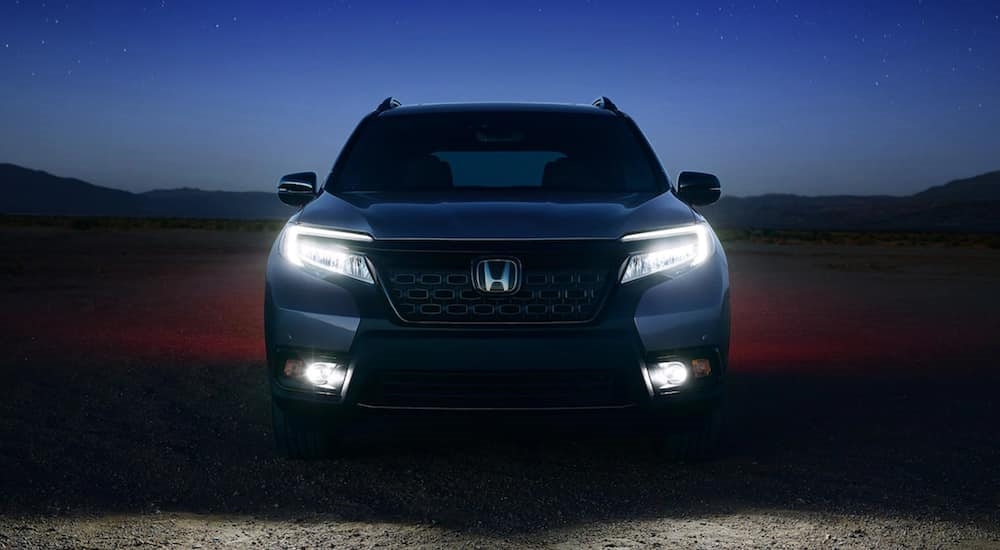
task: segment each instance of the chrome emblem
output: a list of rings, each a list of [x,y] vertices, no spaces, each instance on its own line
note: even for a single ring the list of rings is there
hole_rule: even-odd
[[[483,259],[474,264],[472,278],[475,288],[481,292],[495,294],[509,294],[517,292],[520,288],[521,282],[520,264],[515,260],[511,259]]]

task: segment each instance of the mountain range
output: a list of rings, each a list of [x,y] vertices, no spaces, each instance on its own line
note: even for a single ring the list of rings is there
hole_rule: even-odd
[[[935,231],[1000,232],[1000,170],[968,178],[955,180],[909,196],[867,196],[843,195],[810,197],[784,194],[771,194],[748,197],[725,196],[715,204],[698,209],[717,227],[731,229],[759,228],[766,229]]]
[[[856,196],[846,195],[809,197],[790,194],[771,194],[747,197],[725,196],[718,203],[698,209],[719,229],[860,230],[1000,232],[1000,170],[969,178],[956,180],[909,196]],[[0,214],[249,219],[285,219],[294,211],[280,202],[274,193],[211,191],[186,188],[135,193],[99,186],[77,179],[61,177],[11,164],[0,164]]]

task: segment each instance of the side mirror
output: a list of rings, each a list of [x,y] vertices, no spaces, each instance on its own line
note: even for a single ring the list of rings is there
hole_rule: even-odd
[[[680,200],[692,206],[699,206],[711,204],[717,201],[721,195],[721,185],[719,179],[714,175],[706,173],[685,171],[680,173],[678,177],[676,195]]]
[[[284,203],[291,206],[299,207],[303,206],[313,200],[316,196],[316,186],[317,178],[315,172],[301,172],[285,175],[279,180],[277,192],[280,200]]]

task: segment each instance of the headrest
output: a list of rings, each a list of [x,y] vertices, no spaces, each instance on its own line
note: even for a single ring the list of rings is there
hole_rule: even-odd
[[[453,184],[451,167],[448,163],[432,155],[421,155],[410,160],[407,164],[403,180],[403,186],[407,188],[421,189],[432,188],[451,188]]]
[[[599,190],[602,186],[601,182],[588,168],[585,164],[567,157],[563,157],[549,162],[545,166],[542,181],[542,188],[574,190]]]

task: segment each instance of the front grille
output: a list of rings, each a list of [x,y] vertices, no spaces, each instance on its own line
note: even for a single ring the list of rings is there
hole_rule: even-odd
[[[629,404],[623,371],[617,370],[587,370],[535,371],[374,371],[363,385],[359,402],[369,406],[432,408],[487,408],[491,409],[601,407],[625,406]]]
[[[388,297],[397,313],[404,321],[426,323],[567,323],[587,321],[594,318],[608,291],[611,274],[610,269],[597,267],[566,267],[549,265],[553,260],[522,258],[522,284],[518,293],[507,295],[493,295],[481,292],[473,287],[472,268],[475,257],[466,255],[457,255],[453,257],[433,258],[418,265],[406,265],[400,262],[376,265]]]

